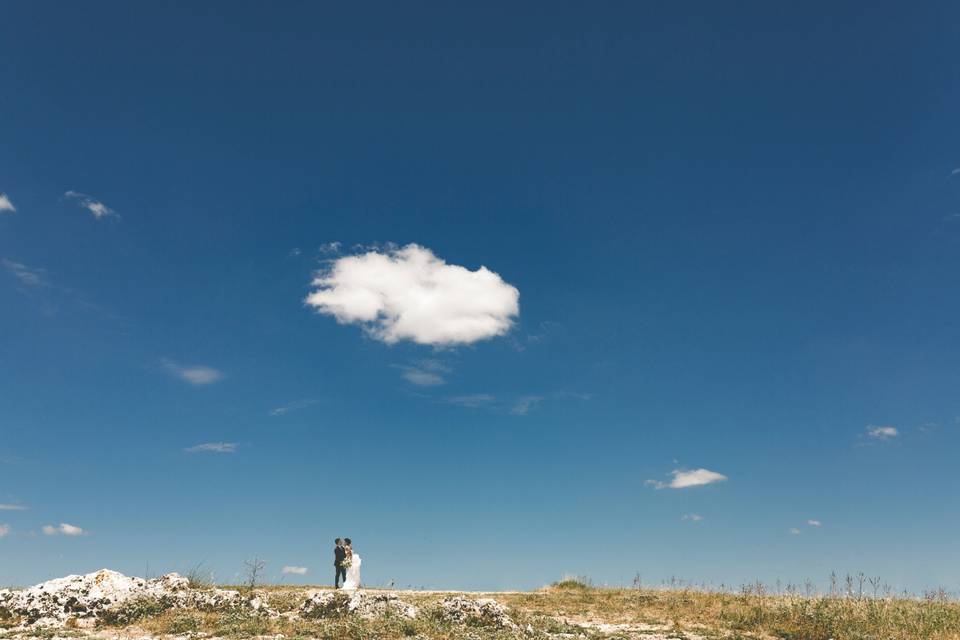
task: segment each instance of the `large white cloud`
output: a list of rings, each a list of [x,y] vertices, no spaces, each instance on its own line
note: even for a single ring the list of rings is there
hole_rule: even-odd
[[[462,266],[448,264],[427,248],[412,243],[400,249],[374,250],[335,259],[328,269],[317,275],[312,284],[316,288],[304,301],[321,313],[334,316],[341,324],[361,324],[372,337],[390,344],[403,340],[437,346],[468,344],[508,333],[519,312],[519,291],[495,273],[482,266],[474,272]]]

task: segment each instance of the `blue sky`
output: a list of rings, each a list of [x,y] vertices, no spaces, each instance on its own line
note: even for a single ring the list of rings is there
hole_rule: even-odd
[[[20,584],[107,567],[134,574],[185,571],[200,562],[229,581],[253,555],[264,558],[272,581],[328,583],[333,537],[354,538],[368,583],[482,589],[537,587],[569,573],[612,584],[680,578],[708,582],[825,580],[830,571],[865,571],[901,588],[958,588],[957,500],[960,220],[959,46],[955,3],[646,4],[377,3],[335,8],[314,3],[8,3],[0,21],[0,526],[0,584]]]

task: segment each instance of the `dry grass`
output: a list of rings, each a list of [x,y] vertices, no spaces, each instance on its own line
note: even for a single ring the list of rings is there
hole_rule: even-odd
[[[140,621],[132,635],[139,636],[144,632],[153,636],[164,636],[203,633],[222,638],[248,638],[283,635],[285,639],[372,640],[388,640],[412,638],[444,640],[505,640],[518,638],[518,634],[506,630],[473,626],[461,626],[442,619],[427,609],[416,619],[412,620],[399,616],[386,616],[369,621],[351,616],[344,616],[316,619],[304,619],[287,617],[269,618],[240,610],[217,613],[206,613],[169,610],[155,617]],[[542,628],[536,632],[519,634],[530,640],[548,640],[551,636]],[[522,616],[523,623],[541,621]],[[563,626],[564,631],[577,631],[571,627]]]
[[[421,614],[415,621],[392,615],[368,621],[349,616],[304,620],[292,615],[314,589],[299,587],[266,587],[261,591],[281,617],[272,618],[241,609],[216,612],[165,609],[145,603],[130,604],[124,614],[98,630],[97,636],[116,638],[155,636],[250,638],[283,634],[286,640],[313,638],[345,640],[389,640],[407,638],[446,640],[500,640],[522,637],[528,640],[583,639],[587,640],[677,638],[721,640],[960,640],[960,604],[941,594],[930,594],[927,598],[773,595],[754,590],[735,594],[683,589],[594,588],[584,579],[568,579],[536,592],[486,594],[506,605],[522,632],[478,626],[461,626],[445,620],[436,613],[439,601],[450,594],[410,591],[398,593],[402,599],[421,608]],[[33,637],[72,636],[72,631],[53,633],[37,629]],[[25,637],[10,630],[0,630],[0,638]]]
[[[871,639],[934,640],[960,640],[960,603],[943,599],[872,598],[720,593],[690,590],[602,589],[559,583],[554,587],[529,594],[504,595],[501,599],[508,606],[534,614],[578,621],[662,626],[678,633],[692,633],[706,636],[734,638],[781,638],[787,640],[867,640]]]

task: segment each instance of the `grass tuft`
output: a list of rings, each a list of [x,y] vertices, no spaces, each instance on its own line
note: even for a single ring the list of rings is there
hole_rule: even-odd
[[[581,576],[566,576],[559,581],[552,584],[551,586],[553,589],[566,590],[588,590],[593,588],[592,582],[587,577]]]
[[[187,573],[188,584],[191,589],[204,590],[213,588],[214,584],[214,578],[212,570],[206,569],[202,561],[193,566]]]

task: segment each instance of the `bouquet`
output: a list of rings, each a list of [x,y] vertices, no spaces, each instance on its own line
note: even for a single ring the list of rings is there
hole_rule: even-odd
[[[347,569],[348,568],[352,565],[352,561],[351,557],[347,556],[349,557],[344,558],[340,563],[341,568]]]

